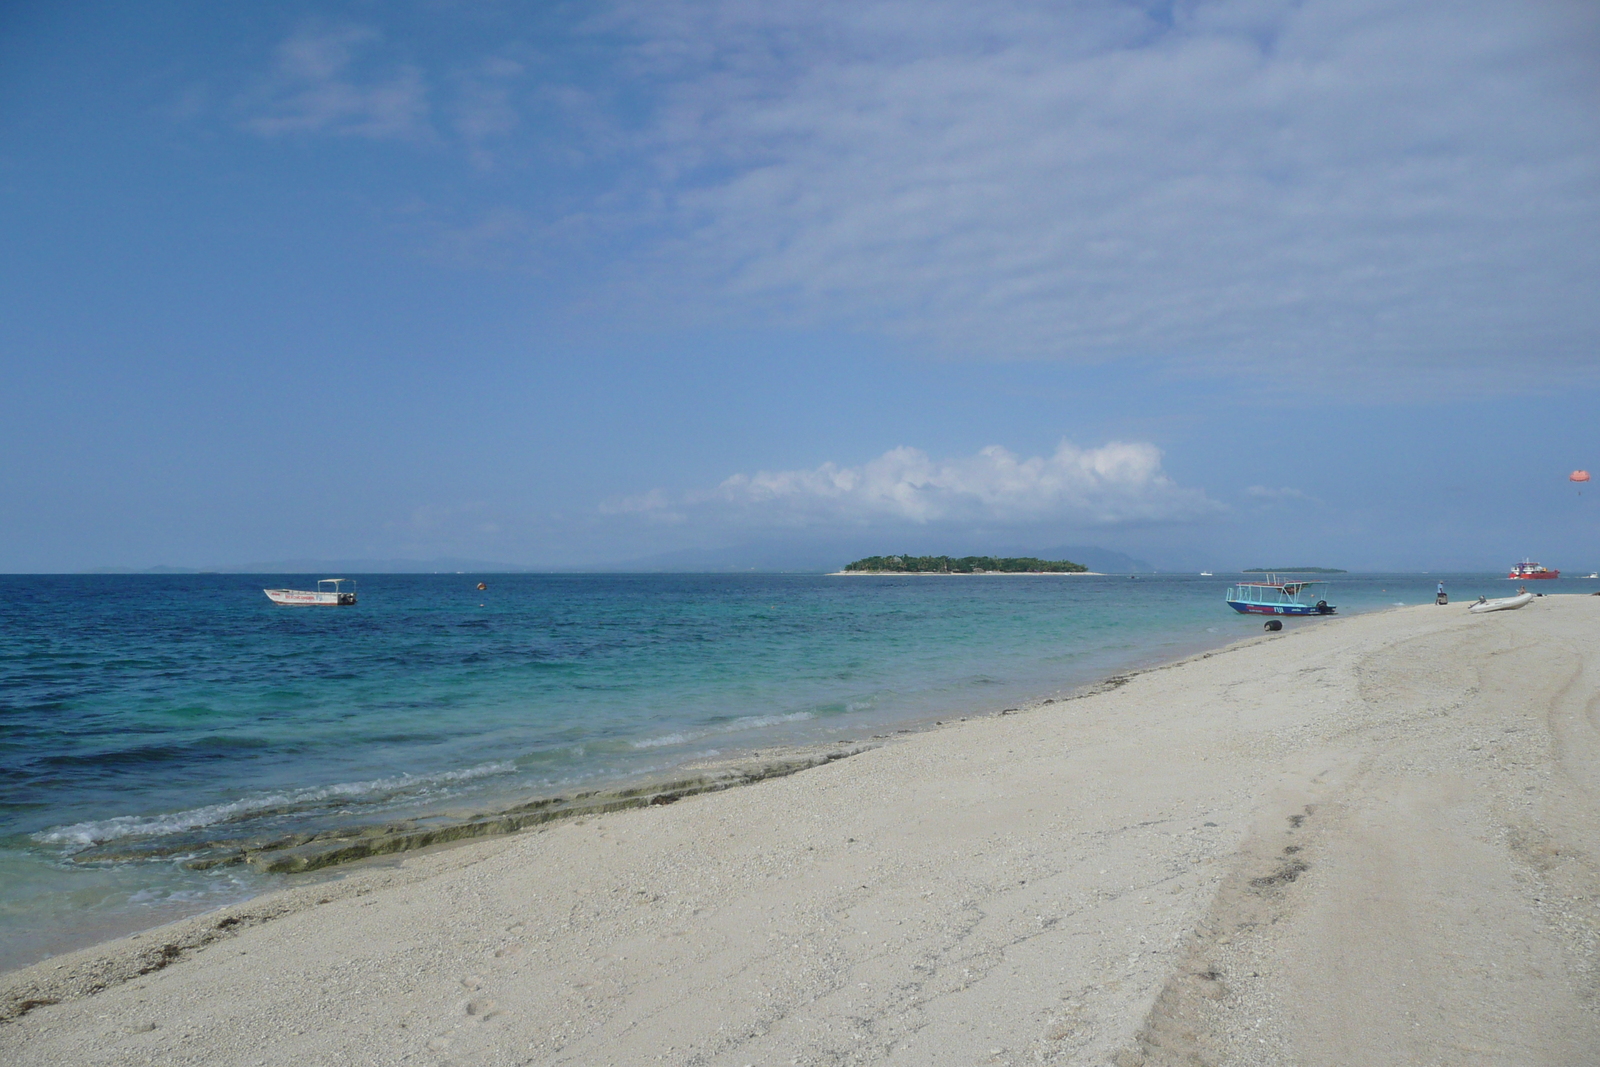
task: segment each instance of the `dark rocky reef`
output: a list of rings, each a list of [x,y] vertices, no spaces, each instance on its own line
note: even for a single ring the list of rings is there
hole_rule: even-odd
[[[73,856],[75,862],[109,862],[159,858],[160,854],[189,856],[182,865],[197,870],[245,862],[262,873],[300,873],[339,864],[473,838],[507,834],[552,821],[674,802],[683,798],[792,774],[862,752],[874,745],[840,743],[824,749],[790,753],[769,759],[702,768],[673,778],[534,799],[503,810],[458,816],[441,815],[262,838],[217,839],[151,848],[149,843],[128,842],[88,849]]]

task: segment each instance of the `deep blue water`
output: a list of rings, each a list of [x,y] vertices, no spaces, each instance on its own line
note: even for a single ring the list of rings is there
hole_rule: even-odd
[[[1229,577],[899,577],[453,574],[360,576],[360,604],[348,608],[279,608],[262,595],[263,585],[305,587],[318,576],[0,576],[0,969],[62,948],[236,900],[282,882],[235,867],[195,873],[177,866],[185,849],[206,839],[483,806],[669,767],[689,759],[779,744],[852,737],[944,716],[982,714],[1029,697],[1062,691],[1111,672],[1258,633],[1262,620],[1235,615],[1221,603]],[[1431,600],[1436,576],[1334,576],[1330,598],[1345,613]],[[1446,576],[1457,600],[1506,589],[1488,576]],[[112,843],[149,857],[83,863],[86,850]],[[1600,585],[1562,580],[1553,593]]]

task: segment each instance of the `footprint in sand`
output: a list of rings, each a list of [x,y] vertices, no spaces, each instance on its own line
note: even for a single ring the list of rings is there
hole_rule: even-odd
[[[482,1021],[499,1014],[496,1010],[497,1002],[487,998],[476,998],[467,1002],[464,1008],[466,1014]]]
[[[518,956],[523,950],[523,946],[519,943],[514,942],[502,946],[494,951],[494,958],[508,958]]]

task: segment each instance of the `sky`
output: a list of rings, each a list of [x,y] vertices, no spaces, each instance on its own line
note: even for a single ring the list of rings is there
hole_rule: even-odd
[[[1526,556],[1582,573],[1600,567],[1600,488],[1582,491],[1567,476],[1600,463],[1600,6],[1562,0],[1130,0],[447,2],[51,4],[11,0],[0,19],[0,572],[284,561],[476,559],[535,567],[607,567],[668,558],[804,566],[878,552],[1029,553],[1095,544],[1175,570],[1316,564],[1362,570],[1495,570]]]

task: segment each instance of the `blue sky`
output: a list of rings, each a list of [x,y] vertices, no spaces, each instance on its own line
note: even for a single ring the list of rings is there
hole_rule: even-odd
[[[1600,567],[1600,489],[1579,495],[1566,474],[1600,464],[1600,10],[1562,2],[856,2],[432,3],[6,5],[0,22],[0,571],[313,559],[469,558],[538,566],[600,565],[688,549],[809,561],[869,551],[1024,551],[1096,543],[1178,569],[1314,562],[1360,569],[1497,568],[1525,554],[1574,571]]]

